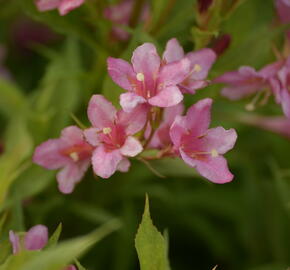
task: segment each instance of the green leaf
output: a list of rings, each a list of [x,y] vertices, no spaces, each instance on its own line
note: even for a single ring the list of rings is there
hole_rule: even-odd
[[[103,225],[99,228],[93,232],[87,235],[70,240],[64,242],[59,244],[55,247],[42,251],[38,256],[35,256],[26,261],[24,261],[19,270],[58,270],[64,267],[72,262],[75,258],[80,256],[84,254],[94,244],[98,242],[106,236],[118,229],[119,229],[120,225],[119,221],[114,219],[107,223]]]
[[[57,243],[59,239],[60,235],[62,231],[62,224],[60,223],[57,228],[53,234],[50,238],[47,245],[46,244],[46,248],[48,248],[56,246]]]
[[[167,240],[157,229],[153,224],[152,220],[150,216],[148,195],[146,195],[145,209],[143,214],[142,221],[139,227],[135,240],[135,246],[137,251],[140,264],[140,270],[168,270],[170,269],[168,257],[168,247]]]
[[[81,265],[79,261],[76,260],[75,264],[76,264],[78,270],[86,270],[86,268],[85,268]]]

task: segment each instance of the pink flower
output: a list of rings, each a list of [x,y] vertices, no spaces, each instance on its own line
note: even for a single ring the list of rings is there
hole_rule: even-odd
[[[33,158],[33,161],[37,164],[47,169],[53,170],[62,168],[57,175],[57,179],[60,191],[67,194],[72,192],[76,183],[78,183],[84,175],[90,164],[90,160],[93,147],[85,141],[82,130],[75,126],[70,126],[62,130],[60,139],[51,139],[43,143],[36,148]]]
[[[290,1],[288,0],[276,0],[275,2],[277,11],[280,19],[282,23],[286,23],[284,24],[290,23]]]
[[[77,269],[74,265],[70,265],[63,270],[77,270]]]
[[[12,231],[9,232],[9,237],[11,244],[13,248],[13,254],[16,254],[20,252],[22,248],[25,248],[27,250],[40,250],[47,244],[48,240],[48,230],[46,226],[42,225],[37,225],[33,227],[26,233],[25,234],[23,243],[24,247],[21,246],[20,241],[20,239],[18,235]]]
[[[93,95],[89,103],[88,110],[88,116],[93,127],[85,130],[85,137],[90,144],[96,147],[92,156],[92,163],[94,172],[99,176],[103,178],[108,178],[115,173],[116,170],[124,172],[128,171],[130,163],[127,157],[133,157],[139,154],[143,149],[141,144],[133,135],[141,130],[145,125],[147,118],[147,106],[143,105],[137,106],[134,110],[129,113],[124,112],[123,110],[117,111],[114,106],[101,95]]]
[[[248,66],[242,66],[236,71],[227,72],[214,80],[215,83],[223,83],[229,85],[222,89],[222,95],[232,100],[237,100],[250,95],[257,92],[265,89],[270,88],[270,84],[271,80],[276,74],[281,67],[284,62],[280,61],[268,65],[263,68],[259,71],[257,71],[253,68]]]
[[[188,165],[195,168],[202,176],[215,183],[224,183],[232,180],[233,176],[228,168],[226,159],[222,155],[234,147],[237,137],[237,135],[234,129],[226,130],[222,127],[218,127],[209,129],[210,119],[210,111],[212,103],[212,99],[204,99],[190,107],[186,115],[187,116],[177,116],[170,130],[171,139],[177,152]]]
[[[115,26],[113,28],[112,33],[117,39],[122,40],[126,40],[130,37],[129,33],[124,30],[120,25],[126,26],[129,25],[129,22],[132,11],[134,5],[134,1],[132,0],[124,0],[117,4],[113,5],[111,5],[104,10],[104,17],[113,22]],[[141,16],[141,21],[145,21],[149,14],[149,12],[148,5],[144,5]]]
[[[163,116],[163,120],[160,125],[155,131],[149,146],[153,148],[163,149],[171,145],[172,145],[172,143],[169,132],[170,128],[174,121],[176,117],[177,116],[181,116],[183,112],[184,108],[183,104],[179,103],[178,105],[167,108],[164,109]]]
[[[39,11],[46,11],[56,9],[58,9],[59,12],[62,16],[77,8],[83,4],[85,0],[36,0],[36,4]]]
[[[283,117],[276,116],[272,117],[259,116],[253,115],[249,115],[251,116],[246,116],[240,117],[241,121],[247,124],[257,127],[276,133],[289,139],[290,139],[290,119]]]
[[[133,53],[132,60],[131,58],[132,65],[123,60],[110,57],[108,59],[108,72],[115,83],[128,91],[128,92],[120,95],[120,103],[123,109],[128,112],[135,108],[138,104],[147,103],[153,106],[164,107],[168,107],[176,105],[184,98],[177,85],[182,82],[186,77],[189,71],[190,64],[188,59],[184,59],[167,64],[161,66],[161,60],[154,45],[150,43],[145,43],[137,48]]]
[[[195,52],[190,52],[185,55],[183,49],[175,38],[173,38],[167,42],[165,51],[163,55],[163,59],[166,63],[170,63],[184,59],[188,59],[190,63],[189,71],[185,78],[181,81],[178,85],[183,92],[193,94],[195,93],[195,90],[208,86],[209,82],[210,81],[206,80],[209,71],[216,59],[216,53],[211,49],[206,48]]]

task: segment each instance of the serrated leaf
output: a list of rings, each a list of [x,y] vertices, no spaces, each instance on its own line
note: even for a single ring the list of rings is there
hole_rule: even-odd
[[[135,246],[137,251],[140,264],[140,270],[170,270],[169,262],[167,253],[168,249],[167,241],[165,238],[157,229],[153,224],[150,214],[148,196],[146,195],[145,209],[143,214],[142,221],[139,227],[135,240]]]

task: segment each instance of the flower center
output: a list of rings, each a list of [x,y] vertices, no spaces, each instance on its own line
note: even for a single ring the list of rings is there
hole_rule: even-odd
[[[202,68],[199,64],[195,64],[193,68],[193,72],[199,72],[203,69]]]
[[[109,127],[104,127],[106,128],[103,128],[102,132],[106,135],[111,133],[112,131],[113,130]]]
[[[137,73],[136,77],[138,81],[142,81],[140,82],[144,81],[145,77],[143,73]]]
[[[69,154],[70,158],[75,162],[79,161],[79,156],[77,152],[73,152]]]

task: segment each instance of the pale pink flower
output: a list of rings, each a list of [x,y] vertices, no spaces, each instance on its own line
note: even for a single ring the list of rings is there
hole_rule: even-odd
[[[133,135],[141,130],[144,126],[146,122],[148,109],[146,105],[137,106],[134,110],[129,113],[124,112],[123,110],[117,111],[114,106],[101,95],[93,95],[89,103],[88,110],[88,116],[93,127],[85,130],[84,132],[87,140],[90,144],[96,147],[92,156],[92,163],[94,172],[99,176],[103,178],[108,178],[115,173],[116,170],[124,172],[128,171],[130,164],[128,157],[133,157],[139,154],[143,149],[141,144]]]
[[[272,86],[271,84],[271,80],[277,73],[283,64],[283,61],[279,61],[268,65],[263,68],[259,71],[257,71],[253,68],[248,66],[244,66],[240,67],[237,71],[226,72],[226,73],[213,80],[213,82],[218,83],[223,83],[228,85],[222,89],[222,95],[232,100],[237,100],[263,90],[268,89]]]
[[[37,147],[34,153],[33,160],[35,163],[47,169],[53,170],[62,168],[57,175],[58,186],[60,191],[67,194],[72,192],[75,186],[81,179],[84,175],[90,164],[90,160],[93,148],[93,147],[86,142],[84,138],[83,131],[76,126],[70,126],[62,130],[60,139],[51,139],[43,143]]]
[[[209,82],[207,79],[208,73],[216,59],[216,53],[211,49],[207,48],[185,54],[182,48],[177,39],[173,38],[167,42],[166,48],[162,58],[165,63],[170,63],[184,59],[188,59],[190,63],[189,71],[185,78],[181,81],[178,85],[183,92],[186,93],[194,94],[196,90],[208,86]]]
[[[24,246],[22,247],[20,243],[20,238],[17,234],[12,231],[9,232],[9,237],[11,244],[13,248],[13,254],[16,254],[21,251],[22,248],[24,248],[27,250],[40,250],[47,244],[48,240],[48,230],[46,226],[42,225],[37,225],[33,227],[29,230],[29,231],[25,233],[23,244]]]
[[[85,1],[86,0],[36,0],[36,4],[39,11],[46,11],[56,9],[58,9],[59,12],[62,16],[77,8],[82,5]]]
[[[128,92],[120,95],[120,104],[125,111],[129,111],[136,107],[138,104],[147,103],[153,106],[164,107],[168,107],[176,105],[183,99],[183,96],[179,89],[178,84],[182,82],[186,77],[189,71],[190,63],[188,59],[184,58],[182,60],[163,65],[154,45],[150,43],[146,43],[136,48],[131,59],[132,65],[121,59],[109,57],[107,62],[108,64],[108,72],[115,83],[128,91]]]
[[[177,116],[181,116],[184,110],[184,107],[182,103],[179,103],[178,105],[167,108],[164,109],[162,122],[161,122],[160,126],[156,129],[149,145],[150,147],[154,148],[163,149],[167,147],[172,145],[172,143],[169,132],[170,128],[174,121],[176,117]]]
[[[188,165],[195,168],[202,176],[215,183],[225,183],[231,181],[233,177],[232,173],[229,171],[226,160],[222,155],[234,147],[237,137],[237,135],[234,129],[225,130],[224,128],[218,127],[209,129],[210,119],[210,112],[212,103],[212,99],[204,99],[191,106],[185,116],[177,116],[170,130],[171,139],[177,152]]]
[[[130,36],[128,32],[124,30],[121,26],[125,26],[129,25],[129,22],[134,4],[134,0],[124,0],[117,4],[108,6],[104,11],[104,17],[111,21],[114,25],[112,31],[113,36],[120,40],[127,40]],[[144,21],[148,17],[149,13],[148,5],[144,5],[142,11],[142,13],[139,20]]]

